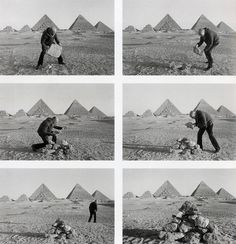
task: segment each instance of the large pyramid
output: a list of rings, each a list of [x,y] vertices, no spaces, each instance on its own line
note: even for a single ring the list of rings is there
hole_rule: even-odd
[[[89,113],[93,116],[98,118],[102,118],[107,117],[106,114],[105,114],[101,111],[95,106],[93,106],[89,111]]]
[[[5,195],[0,198],[0,202],[10,202],[11,201],[9,197]]]
[[[41,184],[36,190],[30,197],[29,199],[32,201],[52,201],[57,199],[55,195],[51,192],[45,184]]]
[[[1,31],[4,32],[15,32],[15,31],[11,26],[7,26]]]
[[[181,115],[181,113],[169,99],[167,99],[154,113],[155,116],[172,116]]]
[[[96,29],[92,24],[81,15],[79,15],[71,26],[70,26],[69,30],[74,31],[95,31]]]
[[[88,200],[93,200],[93,199],[92,195],[88,193],[85,189],[78,184],[76,184],[74,188],[72,190],[67,197],[67,199],[71,200],[71,201]]]
[[[197,21],[193,26],[191,29],[197,32],[198,32],[199,29],[207,27],[208,28],[216,32],[218,32],[218,28],[208,19],[203,15],[201,15]]]
[[[111,33],[114,31],[102,22],[100,21],[95,25],[96,31],[103,33]]]
[[[75,99],[69,107],[64,114],[68,116],[85,116],[85,115],[87,116],[89,112],[87,112],[89,111],[85,108]]]
[[[125,199],[131,199],[135,198],[135,196],[132,192],[128,192],[124,194],[123,197]]]
[[[125,32],[133,33],[131,32],[136,32],[136,30],[134,26],[130,25],[123,30]]]
[[[144,199],[148,199],[153,198],[153,196],[151,192],[149,191],[145,191],[140,198]]]
[[[100,191],[96,190],[92,195],[94,199],[95,199],[101,202],[105,202],[110,201],[110,199],[102,193]]]
[[[181,195],[169,181],[168,180],[164,182],[153,195],[155,198],[162,197],[180,197]]]
[[[123,116],[126,117],[136,117],[137,116],[133,111],[129,111]]]
[[[59,29],[53,21],[46,15],[44,15],[32,28],[33,31],[43,31],[47,28],[50,27],[54,27],[59,30]]]
[[[47,116],[54,115],[54,113],[42,99],[40,99],[28,112],[27,114],[30,116]]]
[[[200,101],[194,109],[194,111],[199,110],[206,112],[210,114],[215,115],[217,114],[217,111],[211,106],[203,99],[200,100]]]
[[[181,28],[169,14],[168,14],[153,28],[157,31],[174,31],[181,30]]]
[[[149,32],[155,32],[155,31],[151,25],[149,24],[148,24],[140,31],[144,33]]]
[[[32,31],[30,27],[28,26],[30,25],[26,25],[22,27],[22,28],[18,31],[23,33],[24,32],[31,32]]]
[[[217,25],[217,27],[219,30],[219,32],[224,33],[235,33],[235,32],[232,28],[222,21]]]
[[[15,201],[18,202],[28,202],[29,201],[28,197],[24,194],[23,194]]]
[[[235,114],[228,109],[222,105],[217,109],[218,114],[223,117],[235,117]]]
[[[149,109],[145,111],[142,115],[142,117],[146,118],[149,117],[154,117],[154,116],[151,110]]]
[[[15,115],[15,117],[27,117],[27,116],[26,112],[22,109],[21,109],[18,111],[17,112]]]
[[[200,183],[191,195],[191,196],[195,197],[199,197],[208,198],[216,197],[216,194],[205,182],[201,181]]]
[[[222,188],[218,190],[216,194],[218,195],[218,197],[224,200],[231,200],[236,198],[227,191],[223,188]]]

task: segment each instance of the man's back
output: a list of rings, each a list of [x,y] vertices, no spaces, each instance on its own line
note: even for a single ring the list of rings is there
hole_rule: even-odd
[[[219,38],[217,34],[217,33],[212,30],[211,30],[208,28],[204,28],[205,30],[205,34],[203,38],[203,40],[207,45],[211,45],[212,43],[217,44],[219,44]]]
[[[213,120],[209,113],[206,112],[201,110],[196,110],[195,121],[196,119],[196,125],[200,128],[207,127],[208,123],[212,123],[213,121]]]
[[[48,118],[44,120],[40,125],[38,129],[38,133],[40,134],[44,133],[51,132],[53,127],[53,122],[51,118]]]
[[[94,211],[96,210],[97,212],[97,203],[96,202],[92,202],[91,204],[90,202],[89,209],[89,210],[93,212]]]

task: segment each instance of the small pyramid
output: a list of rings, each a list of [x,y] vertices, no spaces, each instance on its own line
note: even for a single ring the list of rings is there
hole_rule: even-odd
[[[23,194],[15,201],[18,202],[28,202],[29,201],[28,197],[24,194]]]
[[[165,100],[164,102],[154,113],[155,116],[172,116],[181,115],[181,113],[169,99]]]
[[[41,184],[36,190],[30,197],[29,199],[32,201],[52,201],[58,199],[55,196],[48,188],[45,184]]]
[[[11,201],[9,197],[5,195],[0,198],[0,202],[10,202]]]
[[[124,194],[123,197],[125,199],[131,199],[135,198],[135,196],[132,192],[128,192]]]
[[[197,21],[193,26],[191,29],[197,32],[199,31],[199,29],[207,27],[205,28],[208,28],[213,31],[218,32],[218,28],[208,19],[203,15],[201,15]]]
[[[167,181],[169,180],[165,181],[153,195],[155,198],[160,197],[180,197],[181,195],[169,181]]]
[[[0,110],[0,117],[4,117],[8,116],[7,112],[4,110]]]
[[[28,112],[27,114],[30,116],[47,116],[54,115],[54,113],[42,99],[40,99]]]
[[[92,194],[91,196],[83,187],[82,187],[78,184],[76,184],[74,188],[72,190],[67,197],[67,199],[71,200],[71,201],[88,200],[93,200]]]
[[[168,14],[153,28],[157,31],[176,31],[181,30],[181,28],[169,14]]]
[[[129,111],[123,116],[126,117],[136,117],[137,116],[133,111]]]
[[[55,27],[58,31],[59,29],[53,21],[46,15],[44,15],[32,28],[33,31],[43,31],[45,30],[49,27]]]
[[[99,118],[103,118],[108,116],[105,114],[96,107],[94,105],[89,111],[89,113],[93,116]]]
[[[92,195],[94,199],[95,199],[101,202],[105,202],[110,201],[110,199],[102,193],[100,191],[96,190]]]
[[[219,32],[227,34],[230,33],[235,33],[235,32],[232,28],[222,21],[217,25],[217,27],[219,30]]]
[[[215,115],[217,114],[217,111],[211,106],[203,99],[200,100],[200,101],[194,109],[194,111],[199,110],[206,112],[210,114]]]
[[[15,117],[27,117],[27,116],[26,112],[22,109],[20,109],[15,115]]]
[[[142,117],[146,118],[149,117],[154,117],[154,116],[151,110],[149,109],[145,111],[142,115]]]
[[[96,29],[92,24],[81,15],[79,15],[71,26],[70,26],[69,30],[74,31],[95,31]]]
[[[228,109],[222,105],[217,109],[218,114],[223,117],[235,117],[235,114]]]
[[[7,26],[1,31],[4,32],[15,32],[15,31],[11,26]]]
[[[95,25],[96,31],[103,33],[111,33],[114,31],[102,22],[100,21]]]
[[[19,32],[23,33],[26,32],[31,32],[32,31],[30,27],[28,26],[30,25],[26,25],[22,27]]]
[[[136,30],[134,26],[130,25],[123,30],[125,32],[133,33],[131,32],[136,32]]]
[[[223,188],[222,188],[218,190],[216,194],[217,194],[219,198],[226,200],[231,200],[236,198],[227,191]]]
[[[200,197],[207,198],[216,197],[216,194],[205,182],[201,181],[200,183],[191,195],[191,196],[196,197]]]
[[[82,116],[86,115],[87,116],[89,112],[87,112],[89,111],[85,108],[75,99],[69,107],[64,114],[68,116]]]
[[[144,33],[149,32],[155,32],[155,31],[151,25],[149,24],[148,24],[140,31]]]
[[[149,191],[145,191],[140,198],[144,199],[148,199],[153,198],[153,196],[151,192]]]

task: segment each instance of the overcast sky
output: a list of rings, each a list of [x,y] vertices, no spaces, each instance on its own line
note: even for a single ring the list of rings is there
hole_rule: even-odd
[[[236,188],[235,184],[236,174],[236,169],[125,169],[123,179],[123,193],[130,191],[139,196],[148,190],[153,194],[166,180],[169,180],[174,187],[178,190],[181,195],[191,195],[200,182],[203,181],[211,188],[216,192],[221,188],[223,188],[236,197]]]
[[[199,101],[203,99],[210,104],[213,108],[218,109],[220,105],[223,105],[229,109],[236,114],[236,85],[228,84],[125,84],[123,91],[123,114],[130,110],[131,110],[138,114],[142,114],[145,110],[150,109],[155,112],[158,107],[168,98],[182,113],[188,113],[195,108]]]
[[[192,0],[123,0],[123,29],[129,25],[133,25],[139,29],[143,28],[145,24],[150,24],[154,27],[168,12],[173,18],[182,28],[186,29],[190,29],[201,15],[203,14],[216,25],[222,20],[236,30],[236,20],[235,16],[236,8],[236,1],[234,0]]]
[[[0,110],[6,110],[9,114],[14,114],[20,109],[24,109],[27,113],[31,107],[41,98],[42,98],[47,105],[52,109],[54,113],[59,114],[64,114],[64,113],[73,101],[75,99],[89,111],[94,105],[107,115],[112,117],[114,114],[114,94],[113,85],[109,84],[0,84]]]
[[[96,190],[99,190],[111,199],[114,200],[114,177],[112,169],[0,169],[0,185],[3,187],[0,187],[0,197],[7,194],[10,198],[14,199],[18,198],[22,194],[26,194],[28,197],[43,183],[51,190],[56,197],[61,198],[66,198],[76,184],[80,184],[83,188],[91,194]]]
[[[68,29],[72,24],[79,14],[82,14],[91,24],[95,25],[100,20],[107,25],[113,29],[114,29],[114,0],[48,0],[0,0],[0,29],[2,29],[6,26],[9,25],[16,29],[20,29],[23,26],[27,24],[31,27],[45,14],[49,16],[59,28]]]

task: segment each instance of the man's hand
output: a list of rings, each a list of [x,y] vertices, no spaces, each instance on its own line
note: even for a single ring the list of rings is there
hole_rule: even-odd
[[[60,132],[56,130],[55,132],[54,130],[54,134],[59,134]]]
[[[194,123],[190,122],[189,122],[185,124],[186,127],[192,129],[194,129],[195,125]]]

